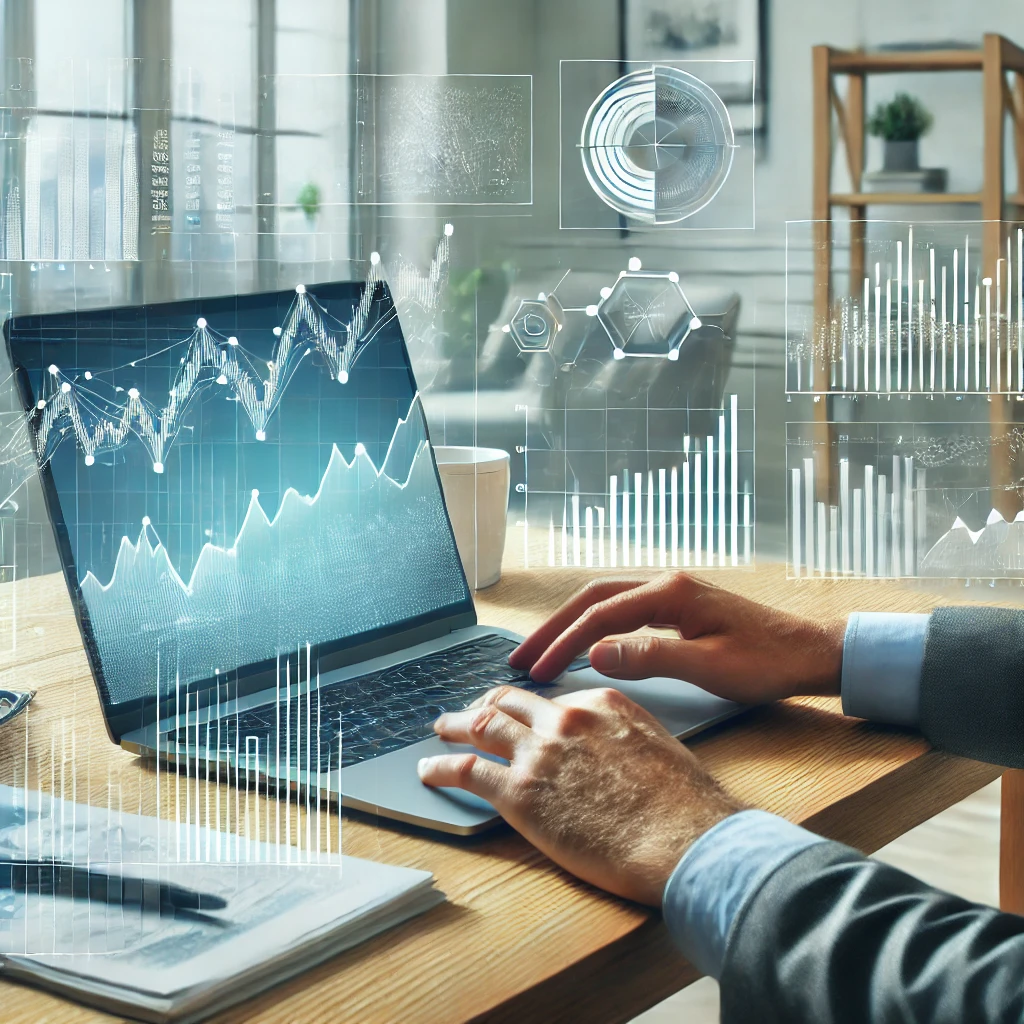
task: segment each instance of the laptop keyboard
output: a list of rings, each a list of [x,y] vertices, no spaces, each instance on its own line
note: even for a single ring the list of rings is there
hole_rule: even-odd
[[[325,773],[338,767],[340,729],[342,766],[346,767],[410,745],[433,735],[432,723],[442,713],[461,710],[493,686],[512,685],[534,690],[544,687],[531,681],[527,673],[509,667],[507,656],[518,644],[504,637],[491,634],[412,661],[318,687],[314,678],[308,690],[304,679],[288,701],[281,700],[279,712],[273,703],[199,725],[199,754],[232,751],[232,759],[244,769],[247,749],[253,769],[256,765],[256,747],[261,772],[289,762],[301,773],[320,771]],[[196,726],[172,731],[169,739],[177,741],[179,751],[196,755]]]

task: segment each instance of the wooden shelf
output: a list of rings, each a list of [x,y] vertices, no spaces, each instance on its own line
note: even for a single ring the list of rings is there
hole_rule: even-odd
[[[982,71],[984,64],[984,48],[971,49],[950,49],[865,52],[831,49],[829,64],[833,72],[843,74],[865,74],[915,72]],[[1002,39],[1002,61],[1005,69],[1024,72],[1024,50],[1006,39]]]
[[[981,200],[981,192],[961,193],[910,193],[872,192],[870,193],[840,193],[829,196],[831,204],[837,206],[885,205],[979,204]]]
[[[979,49],[947,49],[949,50],[891,51],[862,52],[854,51],[833,51],[830,62],[832,70],[839,73],[884,73],[971,70],[981,71],[983,64],[983,52]]]

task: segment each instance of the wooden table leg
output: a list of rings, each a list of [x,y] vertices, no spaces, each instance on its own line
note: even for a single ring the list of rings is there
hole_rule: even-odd
[[[1007,770],[1002,777],[1001,790],[1000,869],[1000,908],[1005,911],[1024,915],[1024,770]]]

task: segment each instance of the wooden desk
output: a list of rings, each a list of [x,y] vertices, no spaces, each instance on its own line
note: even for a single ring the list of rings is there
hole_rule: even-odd
[[[452,839],[344,814],[345,853],[431,870],[448,896],[447,904],[219,1017],[218,1021],[446,1024],[457,1022],[625,1021],[696,979],[696,974],[674,951],[658,915],[598,892],[564,874],[507,828],[474,840]],[[834,699],[802,699],[754,711],[692,742],[694,751],[737,796],[869,853],[995,779],[1000,770],[933,751],[921,737],[845,719]],[[48,577],[19,584],[18,649],[0,673],[0,684],[36,686],[40,692],[26,720],[30,765],[48,759],[51,746],[75,752],[77,800],[104,804],[113,792],[130,808],[154,813],[153,770],[108,742],[62,579]],[[754,598],[812,616],[835,616],[859,609],[926,611],[943,601],[925,591],[878,583],[785,581],[781,567],[766,566],[756,571],[718,570],[707,577]],[[499,585],[477,596],[480,620],[526,632],[587,579],[585,571],[545,569],[529,573],[510,571]],[[0,1016],[6,1024],[73,1024],[112,1018],[26,988],[0,982]],[[26,731],[21,722],[0,733],[0,781],[10,782],[25,762]],[[994,596],[980,589],[959,592],[960,598]]]

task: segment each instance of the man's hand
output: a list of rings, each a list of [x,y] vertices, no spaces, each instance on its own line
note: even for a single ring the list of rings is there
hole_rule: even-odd
[[[646,582],[623,580],[603,580],[590,583],[516,649],[508,659],[513,668],[526,669],[537,682],[551,682],[588,646],[592,667],[613,678],[631,680],[661,675],[686,680],[720,696],[743,703],[762,703],[798,695],[839,694],[845,624],[838,620],[809,620],[764,606],[676,571]],[[676,630],[678,637],[641,636],[609,639],[613,634],[626,634],[648,625]]]
[[[489,801],[515,829],[562,867],[586,881],[623,897],[658,906],[671,871],[692,842],[716,823],[740,808],[698,764],[694,756],[650,715],[616,690],[596,689],[548,700],[529,691],[499,686],[467,710],[440,716],[434,730],[447,741],[467,744],[510,761],[507,767],[472,753],[444,755],[421,760],[418,774],[427,785],[463,788]]]

